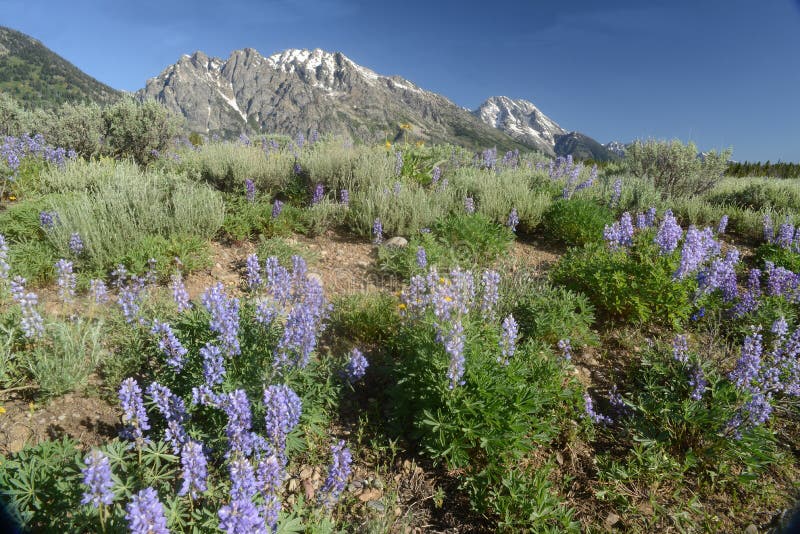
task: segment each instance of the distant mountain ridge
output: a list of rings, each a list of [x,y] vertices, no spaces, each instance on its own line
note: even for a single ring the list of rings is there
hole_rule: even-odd
[[[37,40],[10,28],[0,26],[0,92],[9,94],[21,102],[30,106],[50,108],[65,102],[94,102],[102,104],[111,102],[120,97],[122,93],[89,76],[66,60],[50,50]]]

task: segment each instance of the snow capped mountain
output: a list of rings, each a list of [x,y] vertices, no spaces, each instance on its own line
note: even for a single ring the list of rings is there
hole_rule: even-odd
[[[545,115],[531,102],[524,100],[516,100],[503,96],[495,96],[488,99],[483,103],[472,113],[485,123],[503,131],[512,137],[525,144],[539,147],[546,152],[552,155],[557,135],[562,135],[568,133],[551,119]]]
[[[624,157],[626,150],[627,144],[617,141],[612,141],[603,145],[606,149],[616,154],[621,157]]]

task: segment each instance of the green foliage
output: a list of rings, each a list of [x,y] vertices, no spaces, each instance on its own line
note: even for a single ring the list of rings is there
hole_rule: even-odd
[[[680,281],[672,279],[679,265],[679,250],[669,255],[661,256],[657,247],[652,241],[653,232],[643,232],[635,237],[635,246],[630,250],[611,251],[603,244],[592,244],[572,249],[562,257],[551,273],[552,280],[574,291],[584,293],[600,313],[609,318],[642,323],[655,322],[678,324],[688,319],[693,307],[692,296],[696,283],[692,276]]]
[[[757,180],[727,179],[706,195],[709,202],[720,205],[735,206],[742,209],[758,211],[767,210],[800,210],[800,187],[796,180],[777,181],[771,180]]]
[[[164,151],[179,131],[180,123],[166,108],[151,99],[139,104],[131,98],[125,98],[102,110],[104,138],[106,149],[112,157],[118,158],[131,157],[139,164],[146,165],[155,159],[158,153]]]
[[[521,473],[522,480],[511,474],[529,459],[535,449],[554,440],[562,431],[561,426],[577,408],[578,393],[555,360],[541,356],[541,346],[534,343],[520,345],[507,367],[499,363],[499,326],[488,322],[464,322],[466,371],[464,384],[450,390],[447,375],[449,359],[437,338],[432,316],[421,322],[406,324],[395,338],[391,351],[394,356],[393,373],[396,384],[389,392],[389,402],[394,419],[419,445],[426,455],[452,469],[461,470],[461,483],[475,509],[493,516],[499,516],[507,528],[523,528],[539,531],[569,524],[569,515],[551,493],[531,503],[531,496],[520,491],[521,487],[536,487],[538,492],[549,492],[545,483],[534,476],[532,470]],[[542,517],[532,512],[539,503],[544,503]]]
[[[491,264],[498,256],[508,250],[514,239],[514,235],[507,227],[496,224],[481,214],[468,215],[461,214],[450,216],[437,223],[429,233],[420,234],[412,238],[407,246],[402,248],[382,246],[378,251],[378,259],[381,270],[405,277],[421,270],[417,264],[417,251],[420,246],[425,249],[428,263],[444,270],[459,265],[463,267],[484,266]]]
[[[606,207],[589,200],[575,198],[567,200],[558,200],[552,204],[544,216],[544,226],[548,236],[567,244],[580,246],[590,243],[598,243],[603,241],[603,231],[606,226],[614,222],[613,213]]]
[[[79,265],[94,271],[102,271],[112,268],[138,248],[154,243],[159,245],[154,252],[170,248],[170,239],[179,239],[185,243],[188,239],[180,236],[208,239],[214,235],[223,222],[224,208],[218,193],[207,187],[182,180],[174,176],[151,172],[139,173],[134,167],[120,168],[114,176],[114,181],[98,181],[97,189],[54,198],[50,208],[58,213],[58,224],[47,232],[47,239],[61,257],[72,257],[68,245],[71,233],[79,233],[86,247],[79,259]],[[156,235],[164,240],[153,240]],[[192,249],[197,249],[196,242]]]
[[[800,253],[794,251],[790,249],[784,248],[776,244],[763,243],[755,252],[755,257],[757,268],[763,268],[765,262],[772,262],[775,266],[784,268],[796,273],[800,271]]]
[[[308,263],[312,264],[317,261],[317,256],[315,252],[294,242],[290,242],[283,238],[279,237],[265,238],[262,236],[257,246],[257,254],[259,258],[266,258],[272,256],[278,258],[280,264],[288,268],[292,267],[292,256],[300,256]]]
[[[87,320],[79,319],[72,322],[55,322],[47,325],[45,340],[36,344],[30,352],[24,356],[28,370],[43,396],[52,397],[80,389],[86,385],[89,376],[108,355],[102,343],[103,332],[103,323],[94,323]]]
[[[691,196],[701,194],[711,189],[721,179],[731,154],[730,150],[719,152],[713,151],[698,157],[697,147],[692,143],[685,145],[678,141],[664,142],[651,140],[644,143],[637,141],[626,148],[625,159],[626,163],[631,173],[638,178],[647,177],[664,196]]]
[[[396,298],[383,293],[356,293],[336,298],[333,303],[333,309],[330,320],[330,332],[337,338],[346,340],[356,346],[379,346],[391,339],[397,332],[400,325],[400,318],[397,312],[398,303]]]
[[[594,319],[594,308],[585,296],[565,288],[535,281],[524,283],[515,283],[515,278],[510,276],[501,277],[500,308],[502,317],[512,313],[518,324],[520,333],[524,339],[533,339],[554,346],[560,339],[569,339],[574,347],[597,343],[597,336],[591,329]]]
[[[96,104],[82,104],[64,103],[53,115],[53,120],[48,123],[42,132],[47,142],[54,146],[75,150],[79,156],[88,159],[100,154],[105,148],[102,143],[105,134],[103,118],[103,110]]]

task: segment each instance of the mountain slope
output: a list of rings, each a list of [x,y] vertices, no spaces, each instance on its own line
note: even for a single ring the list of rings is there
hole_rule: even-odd
[[[557,156],[561,156],[572,155],[574,159],[583,160],[590,159],[596,161],[611,161],[620,159],[620,156],[610,150],[595,140],[585,135],[578,132],[570,132],[570,133],[556,136],[554,149]]]
[[[36,107],[52,107],[67,101],[107,103],[117,99],[121,93],[89,76],[36,40],[18,31],[0,26],[0,92],[8,93],[25,104]]]
[[[423,90],[408,80],[395,76],[383,76],[357,64],[340,53],[292,49],[266,57],[249,48],[234,51],[227,60],[209,57],[201,52],[185,55],[154,78],[149,79],[144,89],[136,93],[139,98],[154,98],[185,117],[190,129],[207,134],[235,135],[250,127],[260,131],[293,134],[299,131],[307,133],[314,129],[327,133],[340,134],[368,141],[392,140],[400,136],[400,123],[411,123],[414,136],[430,142],[450,142],[473,148],[496,146],[500,149],[528,148],[529,146],[484,123],[467,111],[440,95]]]

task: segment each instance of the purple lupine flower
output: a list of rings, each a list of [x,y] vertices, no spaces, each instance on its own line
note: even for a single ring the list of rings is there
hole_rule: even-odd
[[[740,300],[731,308],[730,313],[732,317],[737,318],[753,311],[759,306],[761,293],[761,270],[757,269],[751,269],[748,275],[747,290],[741,296]]]
[[[168,323],[162,323],[156,320],[152,323],[151,334],[158,336],[159,342],[159,348],[166,358],[166,363],[178,372],[182,370],[188,350],[184,347],[175,335]]]
[[[276,303],[271,299],[265,298],[257,300],[254,318],[258,323],[264,326],[269,326],[278,315],[279,311]]]
[[[173,393],[168,387],[161,385],[157,382],[152,382],[147,389],[148,394],[158,410],[165,419],[167,423],[167,427],[165,430],[165,440],[171,443],[174,454],[178,455],[182,445],[188,441],[189,437],[183,425],[187,421],[188,417],[183,399]]]
[[[21,312],[21,317],[20,326],[26,338],[42,337],[44,331],[44,324],[43,319],[36,308],[38,304],[38,296],[33,292],[26,292],[25,289],[26,280],[19,276],[15,276],[10,283],[10,292],[13,300],[20,306]]]
[[[687,231],[683,246],[681,250],[681,258],[679,266],[674,275],[674,279],[683,279],[689,274],[696,271],[706,260],[718,254],[720,246],[718,242],[714,239],[713,234],[710,228],[705,228],[702,232],[692,225]]]
[[[102,452],[94,448],[88,456],[83,460],[87,467],[82,468],[83,480],[83,484],[89,489],[84,492],[81,500],[81,504],[90,504],[96,508],[98,508],[102,505],[108,506],[112,504],[114,497],[113,490],[113,484],[111,476],[111,468],[109,458]]]
[[[124,276],[128,276],[126,270],[116,282],[120,285],[119,289],[117,302],[121,309],[126,322],[132,323],[138,318],[142,299],[145,288],[145,279],[133,275],[129,275],[126,285],[121,285],[121,280],[124,280]],[[119,268],[111,274],[121,272]],[[120,266],[124,270],[124,267]]]
[[[243,131],[238,138],[239,143],[243,145],[244,146],[251,146],[251,141],[249,137]]]
[[[689,385],[692,389],[690,396],[691,399],[697,401],[701,400],[708,383],[704,376],[703,370],[699,364],[696,364],[693,368],[689,377]]]
[[[446,353],[449,355],[450,359],[447,376],[449,380],[449,384],[448,388],[452,390],[458,385],[464,385],[463,376],[465,372],[464,341],[464,333],[463,326],[460,319],[454,322],[443,340]]]
[[[248,178],[249,179],[245,179],[245,195],[247,202],[253,203],[255,200],[256,191],[255,184],[253,180]]]
[[[69,303],[74,299],[77,280],[73,270],[73,262],[63,259],[61,259],[54,265],[57,273],[57,282],[59,298],[65,303]]]
[[[95,279],[91,279],[89,286],[89,291],[95,304],[103,304],[108,302],[109,298],[107,286],[103,280]]]
[[[269,455],[260,455],[256,470],[256,482],[258,487],[264,496],[278,493],[282,484],[285,473],[283,463],[274,453]]]
[[[402,314],[414,317],[419,316],[428,305],[427,284],[425,278],[419,275],[413,275],[410,281],[408,288],[401,293],[401,302],[406,306]]]
[[[345,487],[351,471],[352,456],[350,451],[345,445],[344,440],[340,440],[337,444],[331,447],[333,461],[331,465],[325,482],[321,490],[320,502],[331,509],[336,503]]]
[[[349,206],[350,198],[349,191],[346,189],[342,189],[340,192],[340,203],[346,206]]]
[[[296,301],[288,313],[283,334],[276,348],[274,363],[276,367],[282,367],[288,364],[303,368],[308,364],[310,357],[316,346],[318,333],[328,308],[321,285],[315,279],[306,279],[301,290],[295,291],[294,297]],[[294,358],[290,359],[291,354]]]
[[[558,341],[557,346],[561,351],[563,357],[565,361],[571,361],[572,357],[572,349],[570,339],[562,339]]]
[[[787,221],[780,225],[775,243],[782,248],[789,250],[791,247],[794,235],[795,229],[793,225],[789,221],[787,217]]]
[[[350,354],[350,356],[344,372],[346,378],[351,384],[357,382],[363,378],[366,372],[368,366],[368,362],[366,358],[358,348],[353,348]]]
[[[516,350],[516,342],[518,335],[518,325],[512,314],[509,314],[502,323],[502,334],[499,343],[501,351],[501,357],[498,357],[498,362],[506,366],[508,365],[510,359],[514,354]]]
[[[402,172],[403,166],[403,155],[401,151],[396,151],[395,154],[396,161],[395,162],[395,174],[396,176],[400,176]]]
[[[729,374],[729,378],[738,387],[752,392],[754,389],[753,383],[757,378],[761,368],[761,359],[763,350],[762,343],[762,337],[760,333],[755,332],[745,337],[740,356],[733,371]]]
[[[280,265],[277,257],[271,256],[265,262],[264,272],[266,277],[266,291],[279,306],[284,306],[290,296],[291,286],[291,276],[287,269]]]
[[[234,453],[240,453],[247,456],[252,452],[253,438],[250,431],[252,414],[251,413],[250,404],[245,391],[238,389],[225,395],[222,395],[220,399],[220,406],[226,414],[228,419],[225,429],[225,433],[229,443],[227,455]]]
[[[721,290],[724,303],[732,302],[738,296],[738,292],[736,272],[735,268],[739,261],[739,253],[737,249],[733,248],[727,253],[725,258],[718,258],[714,259],[709,267],[698,274],[698,288],[703,293],[709,293],[715,290]]]
[[[9,275],[10,270],[10,266],[7,261],[9,249],[4,235],[0,233],[0,280],[7,280]]]
[[[680,334],[675,336],[672,343],[673,347],[673,356],[675,360],[681,363],[686,364],[689,358],[688,351],[688,345],[687,336],[684,334]]]
[[[239,299],[228,297],[225,293],[223,284],[219,282],[206,290],[201,297],[201,301],[211,315],[210,330],[216,333],[223,349],[230,356],[239,355],[241,351],[238,336],[239,326]]]
[[[271,216],[273,219],[277,219],[280,215],[284,204],[282,201],[276,199],[273,203],[272,209]]]
[[[637,229],[644,229],[648,228],[647,219],[647,218],[646,214],[642,213],[637,213],[636,226]]]
[[[261,269],[260,263],[257,254],[254,253],[247,256],[246,263],[246,272],[248,288],[252,291],[262,284]]]
[[[195,441],[189,441],[181,447],[181,456],[182,476],[183,482],[181,488],[177,494],[182,497],[188,493],[191,499],[195,499],[198,492],[205,492],[207,488],[206,480],[207,476],[207,460],[201,444]]]
[[[200,354],[203,359],[203,373],[205,382],[209,387],[213,387],[222,383],[225,373],[224,363],[221,350],[211,343],[207,343],[204,347],[199,350]]]
[[[506,225],[510,228],[512,232],[516,232],[516,228],[520,221],[518,215],[517,209],[513,207],[509,214]]]
[[[188,293],[184,284],[182,276],[180,272],[177,272],[171,276],[171,284],[173,299],[176,304],[179,313],[189,309],[191,306]]]
[[[630,214],[626,211],[621,217],[620,221],[604,227],[604,239],[611,250],[616,250],[622,247],[630,247],[633,243],[633,235],[634,231]]]
[[[475,209],[474,200],[472,197],[467,196],[464,200],[464,206],[465,212],[469,215],[471,215],[475,213]]]
[[[482,289],[481,296],[481,310],[482,314],[485,319],[494,319],[495,307],[499,299],[499,293],[500,275],[496,271],[486,270],[482,273],[481,280]]]
[[[372,231],[373,237],[373,244],[379,244],[383,242],[383,230],[382,223],[379,217],[374,220]]]
[[[646,217],[647,227],[651,227],[655,226],[655,224],[657,212],[655,207],[649,207],[646,213]]]
[[[70,250],[75,256],[79,256],[84,250],[84,244],[82,239],[79,233],[76,232],[71,234],[68,245]]]
[[[264,521],[261,517],[257,508],[250,498],[240,497],[238,498],[232,498],[229,504],[223,506],[218,510],[219,524],[219,529],[228,534],[264,533]]]
[[[626,416],[631,414],[631,410],[626,403],[622,395],[618,391],[617,386],[615,383],[608,392],[609,396],[609,404],[614,411],[618,416]]]
[[[55,225],[57,217],[57,213],[53,211],[41,211],[39,215],[40,225],[42,229],[47,230],[53,228]]]
[[[797,296],[796,294],[800,280],[800,276],[782,267],[777,267],[771,262],[767,261],[765,264],[765,269],[767,277],[766,294],[774,296],[782,296],[792,301],[796,300]]]
[[[312,197],[311,204],[314,205],[319,204],[323,200],[324,192],[324,187],[322,183],[317,183]]]
[[[164,512],[163,506],[159,500],[157,492],[151,487],[147,487],[132,497],[126,508],[126,518],[131,534],[169,534],[169,530],[167,526],[167,521]]]
[[[772,244],[774,239],[774,229],[772,220],[770,214],[765,214],[763,218],[763,227],[764,239],[767,244]]]
[[[615,181],[612,187],[612,196],[610,202],[611,207],[616,207],[621,197],[622,189],[622,180],[618,178]]]
[[[272,385],[265,388],[263,398],[265,409],[265,433],[277,455],[283,455],[285,447],[286,436],[296,427],[299,422],[302,409],[302,402],[295,392],[287,385]]]
[[[492,149],[487,149],[482,152],[483,167],[490,170],[495,169],[496,165],[497,157],[497,148],[490,148]]]
[[[665,214],[654,241],[658,246],[662,255],[668,254],[674,251],[677,247],[679,241],[683,235],[683,231],[672,214],[671,210],[667,210]]]
[[[425,269],[427,266],[427,255],[424,247],[419,246],[416,253],[416,260],[417,266],[421,269]]]
[[[129,377],[122,382],[119,391],[118,395],[123,412],[122,421],[126,426],[122,433],[124,438],[140,441],[144,439],[144,432],[150,429],[149,420],[144,405],[142,397],[142,391],[135,379]]]
[[[298,149],[302,149],[305,143],[305,138],[303,133],[302,132],[298,132],[295,142]]]
[[[720,235],[724,234],[727,228],[727,227],[729,220],[729,216],[725,213],[721,218],[718,225],[717,232]]]
[[[435,166],[432,170],[432,181],[433,185],[437,185],[441,177],[442,171],[440,167],[439,166]]]
[[[314,144],[318,141],[319,137],[319,133],[317,129],[313,129],[310,136],[309,141],[310,144]]]
[[[399,196],[401,192],[402,185],[400,181],[395,181],[393,187],[393,193],[395,196]]]
[[[147,261],[147,271],[144,276],[146,284],[152,286],[156,284],[158,279],[157,270],[157,260],[151,257]]]
[[[588,393],[584,393],[585,409],[588,417],[596,424],[610,425],[614,422],[610,417],[596,412],[593,405],[593,401],[591,397]]]

